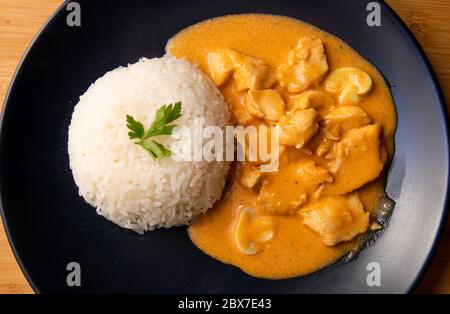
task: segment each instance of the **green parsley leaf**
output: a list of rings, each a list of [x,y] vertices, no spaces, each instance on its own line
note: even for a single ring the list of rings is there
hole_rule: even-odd
[[[156,160],[156,159],[164,157],[170,157],[171,155],[171,151],[167,149],[161,144],[153,140],[148,139],[144,141],[139,143],[138,144],[146,150],[152,158]]]
[[[126,116],[127,126],[129,130],[130,128],[130,132],[128,134],[131,140],[132,139],[140,139],[144,136],[144,132],[145,133],[143,124],[135,120],[132,116],[128,115]]]
[[[174,121],[183,115],[181,114],[182,106],[181,102],[177,102],[169,105],[164,105],[157,110],[154,120],[150,128],[145,134],[144,139],[159,135],[172,135],[173,129],[177,126],[168,126],[168,124]]]
[[[167,157],[171,156],[171,151],[167,149],[161,144],[154,140],[150,140],[151,137],[162,135],[171,135],[177,126],[178,125],[167,125],[182,116],[182,102],[177,102],[169,105],[164,105],[157,110],[153,121],[148,131],[145,131],[143,124],[140,122],[135,120],[132,116],[128,115],[126,117],[127,126],[130,131],[128,134],[130,139],[140,139],[135,143],[146,150],[149,155],[155,160],[159,158]]]

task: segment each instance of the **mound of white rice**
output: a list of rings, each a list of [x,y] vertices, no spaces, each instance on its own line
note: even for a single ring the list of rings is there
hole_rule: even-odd
[[[182,116],[173,123],[180,125],[185,125],[192,129],[195,118],[203,118],[206,125],[216,125],[223,128],[227,124],[229,116],[227,105],[220,93],[211,81],[194,66],[185,61],[167,55],[158,59],[141,59],[138,63],[116,69],[106,74],[95,82],[80,99],[74,110],[69,131],[68,149],[71,169],[80,194],[86,201],[97,209],[97,213],[119,225],[140,233],[160,227],[168,227],[190,223],[194,218],[208,209],[221,197],[229,164],[224,162],[192,161],[175,161],[170,157],[153,161],[146,151],[129,139],[126,118],[127,113],[143,123],[146,130],[153,120],[156,109],[162,105],[182,101]],[[168,148],[178,141],[171,136],[159,136],[156,140]]]

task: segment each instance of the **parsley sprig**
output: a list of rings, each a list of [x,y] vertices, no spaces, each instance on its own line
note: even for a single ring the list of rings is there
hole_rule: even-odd
[[[136,143],[146,150],[149,155],[155,160],[159,158],[171,156],[171,151],[167,149],[161,144],[156,141],[151,139],[152,137],[162,135],[171,135],[173,131],[177,126],[176,124],[168,125],[172,122],[182,116],[182,102],[177,102],[173,104],[164,105],[157,109],[154,119],[149,129],[146,132],[143,125],[141,122],[135,120],[133,116],[129,115],[126,116],[127,127],[131,131],[128,133],[130,140],[139,139]]]

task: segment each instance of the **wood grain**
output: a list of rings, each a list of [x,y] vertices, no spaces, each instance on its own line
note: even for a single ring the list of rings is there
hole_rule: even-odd
[[[443,90],[447,105],[447,110],[449,110],[450,100],[450,1],[446,0],[387,0],[392,7],[401,17],[412,31],[424,49],[433,66],[438,77]],[[433,259],[430,267],[416,292],[419,293],[450,293],[450,224],[448,220],[442,239],[437,252]]]
[[[402,18],[413,32],[423,47],[431,61],[441,83],[448,104],[450,104],[450,0],[389,0],[387,1]],[[63,1],[59,0],[0,0],[0,106],[1,108],[11,78],[22,55],[33,37],[45,21]],[[448,224],[437,253],[434,258],[431,266],[417,291],[421,293],[450,293],[450,224]],[[0,293],[29,293],[33,292],[20,270],[10,248],[4,232],[2,223],[0,220]]]

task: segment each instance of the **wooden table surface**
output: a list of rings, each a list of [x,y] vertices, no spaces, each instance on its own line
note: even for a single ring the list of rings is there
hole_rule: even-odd
[[[448,104],[450,104],[450,0],[388,0],[387,2],[391,5],[407,24],[424,48],[433,65],[441,84]],[[63,1],[59,0],[0,0],[0,106],[1,108],[11,78],[18,63],[25,50],[35,34],[46,20]],[[424,293],[450,293],[450,223],[448,223],[439,248],[427,273],[417,292]],[[29,293],[33,292],[18,266],[6,238],[1,220],[0,221],[0,293]]]

